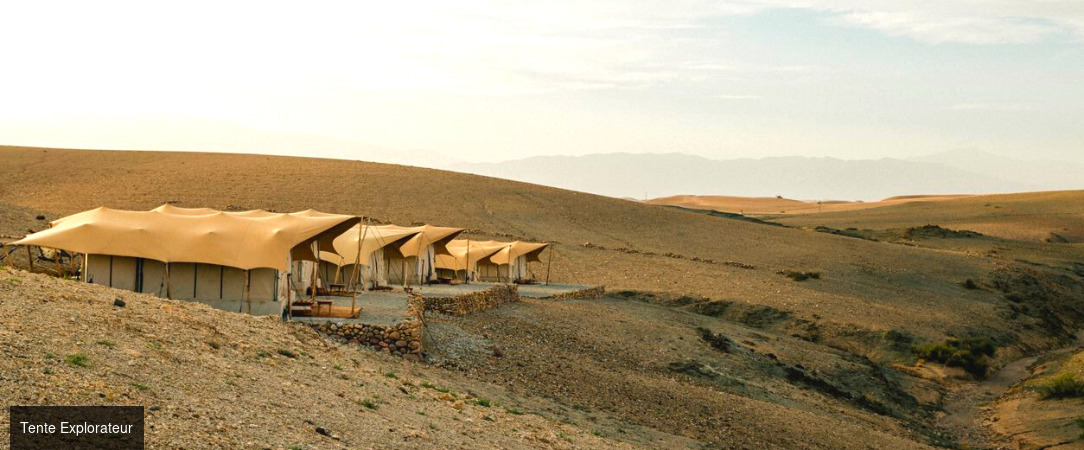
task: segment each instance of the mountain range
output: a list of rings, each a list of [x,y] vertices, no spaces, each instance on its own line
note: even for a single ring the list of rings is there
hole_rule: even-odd
[[[1004,157],[980,150],[968,149],[938,153],[913,159],[848,160],[826,157],[778,157],[720,160],[678,153],[652,154],[613,153],[578,156],[544,156],[494,163],[458,163],[445,167],[452,170],[557,187],[615,197],[642,199],[684,194],[762,197],[771,196],[811,200],[876,200],[899,195],[968,194],[1077,189],[1084,188],[1084,166],[1066,162],[1021,160]]]

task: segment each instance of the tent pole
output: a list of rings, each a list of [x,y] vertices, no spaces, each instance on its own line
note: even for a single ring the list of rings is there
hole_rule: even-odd
[[[466,267],[464,284],[470,284],[471,274],[470,266],[471,268],[470,259],[470,240],[468,236],[467,240],[467,244],[466,249],[467,249],[466,256],[467,267]]]
[[[252,314],[251,294],[250,290],[251,284],[251,270],[246,268],[246,274],[245,295],[247,307],[247,313]]]
[[[552,260],[555,244],[551,244],[551,245],[546,268],[546,275],[545,284],[548,285],[550,280],[550,272],[552,264]]]
[[[166,261],[165,266],[165,272],[166,294],[166,298],[171,299],[170,263]]]
[[[287,317],[289,321],[292,321],[292,312],[293,296],[294,292],[293,288],[292,279],[293,275],[291,270],[287,275],[287,291],[286,293],[288,306]],[[290,265],[292,266],[292,260]]]
[[[54,261],[56,265],[57,274],[59,278],[64,278],[64,271],[60,263],[59,255],[61,250],[55,248],[54,255]]]
[[[318,267],[320,259],[319,256],[319,243],[315,241],[311,247],[316,249],[314,253],[316,257],[313,263],[314,265],[312,270],[311,281],[311,301],[315,303],[317,291],[318,273]]]
[[[27,245],[26,248],[28,257],[29,269],[29,270],[32,274],[34,270],[34,263],[32,253],[30,246],[31,245]]]

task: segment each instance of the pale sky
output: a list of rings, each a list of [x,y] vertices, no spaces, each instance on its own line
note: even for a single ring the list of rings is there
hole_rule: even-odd
[[[1084,160],[1084,0],[889,0],[595,1],[534,2],[472,1],[359,2],[109,2],[5,2],[0,12],[0,143],[93,148],[173,148],[304,153],[310,150],[261,147],[229,127],[312,137],[313,154],[330,138],[400,151],[428,150],[466,161],[492,161],[541,155],[616,152],[680,152],[718,158],[796,155],[848,158],[909,157],[960,148],[979,148],[1015,158]],[[340,150],[336,157],[363,158]]]

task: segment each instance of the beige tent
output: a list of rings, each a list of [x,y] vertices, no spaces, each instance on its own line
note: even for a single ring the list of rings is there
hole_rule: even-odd
[[[548,246],[548,244],[542,243],[535,243],[515,241],[493,255],[490,260],[504,270],[503,277],[506,281],[513,281],[530,278],[529,265],[530,262],[541,262],[540,255]]]
[[[245,310],[254,314],[280,314],[290,298],[290,260],[315,260],[314,248],[320,245],[331,246],[334,238],[360,221],[357,217],[306,211],[290,214],[270,213],[265,211],[223,212],[213,210],[180,208],[164,205],[151,211],[129,211],[99,208],[56,220],[50,228],[30,235],[14,244],[57,248],[85,254],[83,277],[85,281],[173,298],[200,301],[222,309]]]
[[[374,227],[374,228],[395,232],[417,232],[414,236],[404,241],[398,247],[398,251],[385,252],[385,257],[389,282],[403,285],[425,283],[434,280],[436,276],[435,259],[438,254],[448,254],[447,244],[465,230],[461,228],[439,227],[428,225],[413,227],[403,227],[392,225]]]
[[[456,239],[445,244],[449,254],[436,255],[435,264],[439,272],[452,278],[468,278],[472,280],[496,280],[498,273],[498,266],[490,260],[490,257],[507,247],[510,243],[494,241],[479,241]]]
[[[358,282],[368,287],[385,286],[389,284],[389,261],[397,261],[405,258],[401,251],[404,244],[414,238],[420,231],[415,229],[399,227],[356,225],[333,239],[333,246],[327,251],[321,251],[321,273],[337,272],[339,275],[337,279],[349,289]],[[326,278],[324,282],[335,282],[335,278]],[[353,278],[355,273],[361,280]],[[360,263],[360,267],[354,267]]]

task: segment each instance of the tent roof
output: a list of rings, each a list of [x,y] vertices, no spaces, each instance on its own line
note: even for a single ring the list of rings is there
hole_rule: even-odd
[[[358,224],[335,237],[331,247],[320,246],[334,252],[321,250],[321,259],[339,266],[358,263],[359,259],[366,266],[371,253],[387,246],[396,245],[400,247],[420,232],[416,230],[399,227],[390,228],[385,226],[371,226]]]
[[[437,268],[453,270],[464,270],[475,265],[480,261],[489,258],[507,247],[510,243],[495,241],[478,241],[470,240],[456,239],[448,242],[446,246],[448,254],[437,255],[435,262]]]
[[[428,225],[412,227],[404,227],[393,225],[376,226],[374,228],[392,231],[412,231],[418,233],[402,243],[399,248],[400,253],[405,256],[416,256],[420,253],[424,252],[425,247],[429,245],[433,245],[437,254],[448,254],[447,244],[465,230],[461,228],[443,227]]]
[[[270,268],[287,271],[289,254],[298,259],[316,259],[308,245],[316,241],[330,240],[361,220],[354,216],[328,214],[310,211],[289,214],[262,212],[224,212],[206,209],[179,208],[164,205],[151,211],[126,211],[102,207],[54,220],[50,228],[30,235],[14,244],[36,245],[84,253],[148,258],[164,262],[185,262],[215,264],[243,269]]]
[[[518,241],[514,241],[498,252],[491,257],[492,261],[497,264],[508,264],[512,261],[521,256],[525,256],[528,261],[540,261],[539,255],[550,244],[542,243],[534,243]]]

